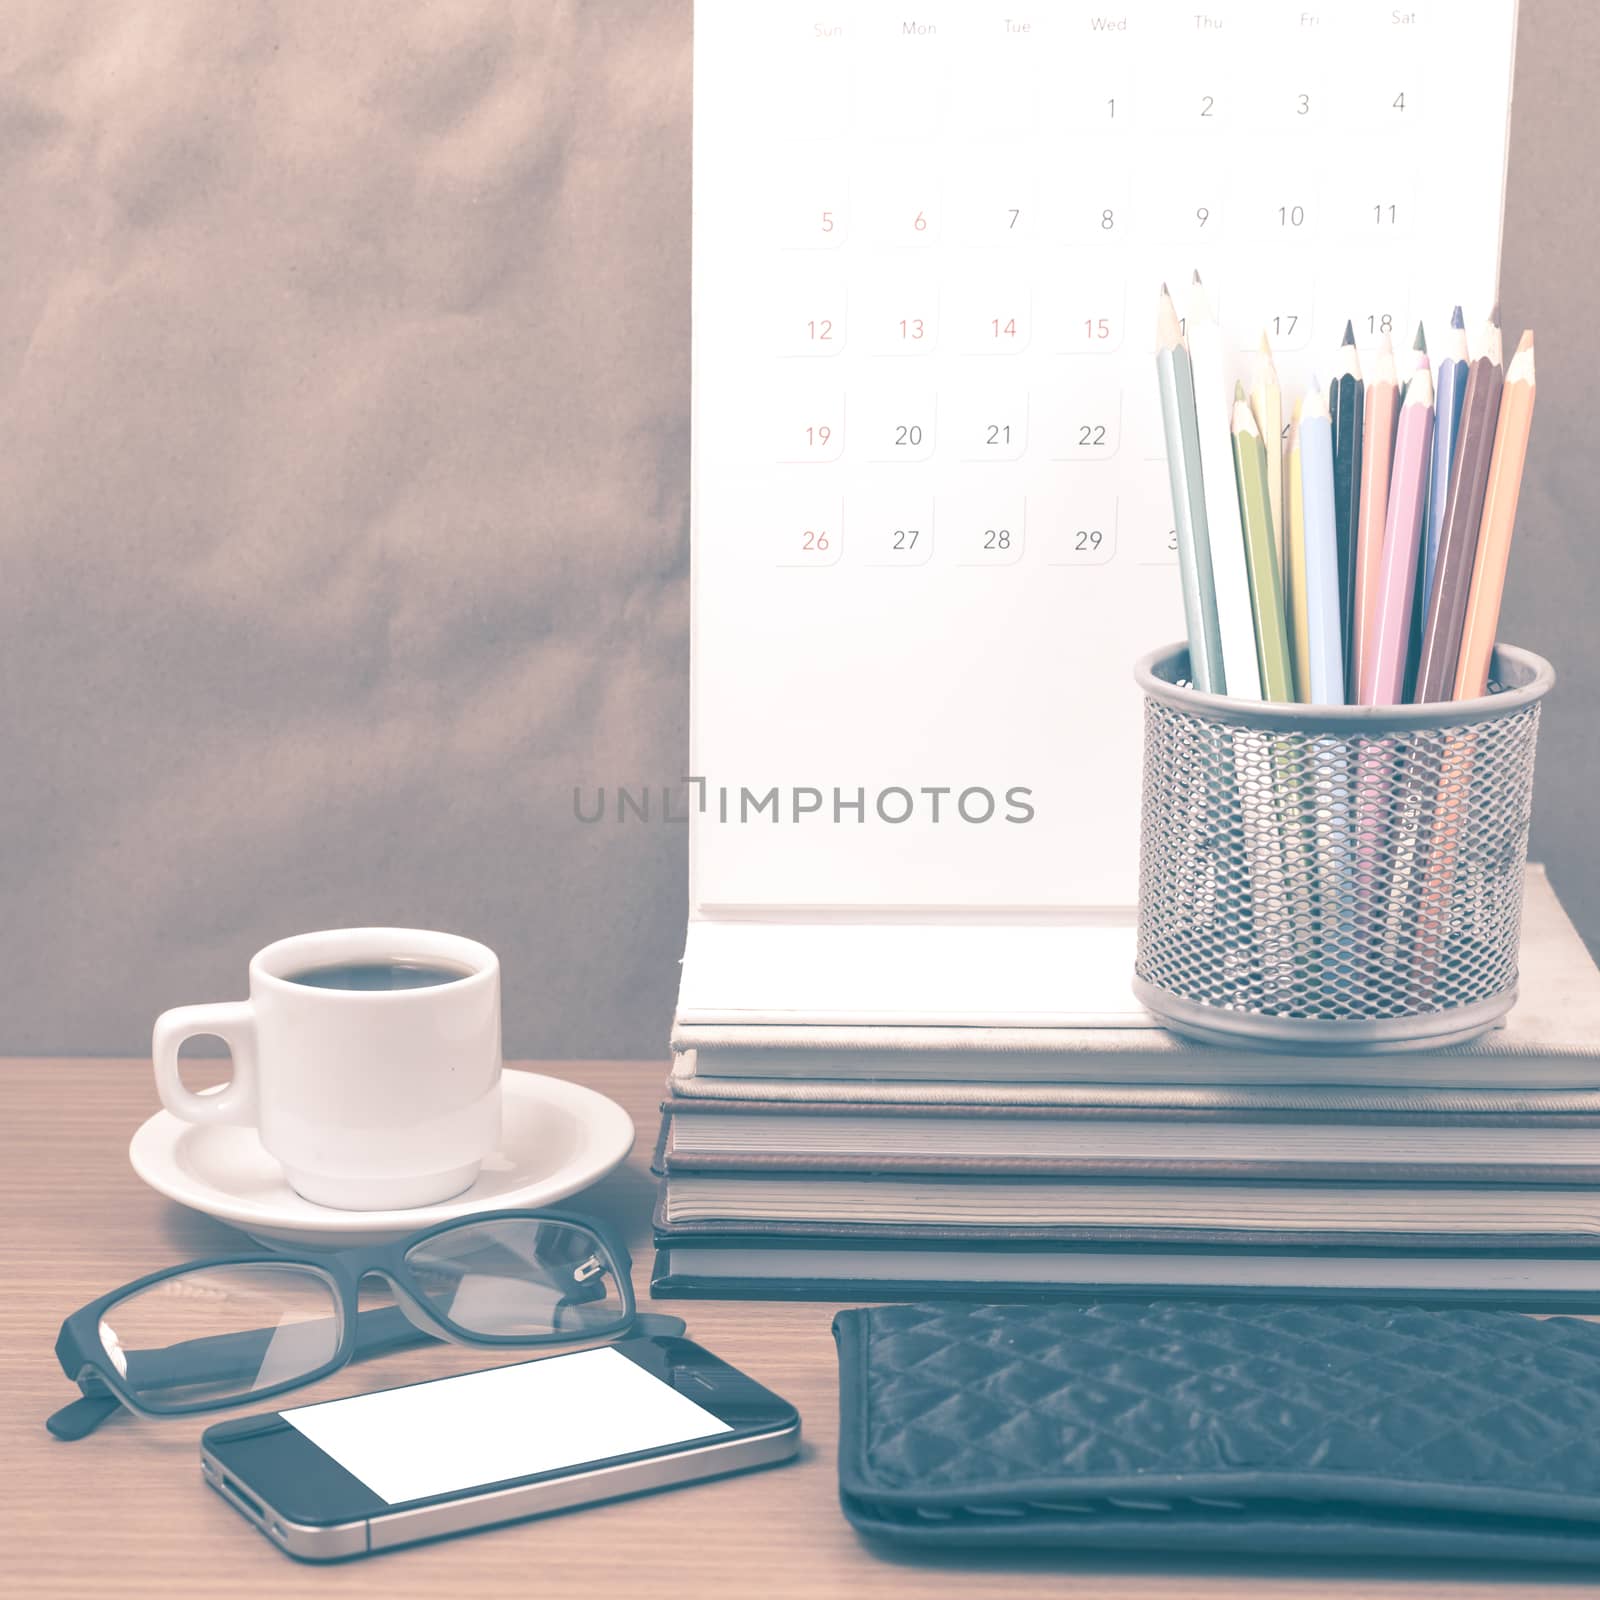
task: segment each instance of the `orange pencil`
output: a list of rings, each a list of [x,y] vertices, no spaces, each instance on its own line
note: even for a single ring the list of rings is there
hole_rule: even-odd
[[[1365,682],[1375,626],[1399,390],[1391,340],[1387,334],[1382,339],[1375,376],[1366,386],[1361,465],[1361,478],[1354,590],[1352,700],[1360,699],[1353,687]]]
[[[1502,599],[1536,390],[1533,335],[1531,330],[1524,333],[1506,373],[1500,405],[1454,689],[1454,699],[1474,698],[1487,692],[1488,673]]]

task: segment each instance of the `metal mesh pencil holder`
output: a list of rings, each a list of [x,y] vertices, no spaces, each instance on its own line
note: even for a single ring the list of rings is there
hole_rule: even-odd
[[[1526,651],[1500,645],[1492,661],[1490,694],[1468,701],[1375,708],[1264,704],[1200,693],[1188,685],[1188,649],[1172,646],[1145,657],[1135,670],[1145,703],[1139,923],[1134,985],[1139,1000],[1166,1025],[1211,1042],[1313,1052],[1421,1049],[1462,1042],[1494,1023],[1515,1000],[1522,899],[1540,702],[1555,680],[1549,663]]]

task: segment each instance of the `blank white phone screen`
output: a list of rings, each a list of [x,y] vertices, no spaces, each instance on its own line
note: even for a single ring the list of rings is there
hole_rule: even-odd
[[[608,1346],[284,1411],[282,1418],[390,1505],[731,1432],[731,1426]]]

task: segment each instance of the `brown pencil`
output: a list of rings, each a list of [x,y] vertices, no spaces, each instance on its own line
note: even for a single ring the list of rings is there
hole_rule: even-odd
[[[1506,371],[1477,548],[1467,616],[1464,624],[1455,687],[1455,699],[1470,698],[1486,694],[1490,659],[1498,623],[1531,422],[1536,388],[1532,331],[1525,332]]]
[[[1486,330],[1482,351],[1470,365],[1439,543],[1437,560],[1417,671],[1415,701],[1421,703],[1453,699],[1462,633],[1467,613],[1502,386],[1501,337],[1496,306]]]

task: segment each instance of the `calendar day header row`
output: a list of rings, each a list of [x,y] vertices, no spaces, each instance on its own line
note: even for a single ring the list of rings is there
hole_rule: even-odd
[[[1323,42],[1343,37],[1370,43],[1386,33],[1399,36],[1427,33],[1437,26],[1436,6],[1378,0],[1245,0],[1196,6],[1193,0],[1157,0],[1135,5],[1066,4],[1062,5],[973,4],[904,6],[868,4],[819,8],[772,6],[766,21],[789,45],[807,39],[820,45],[935,48],[942,42],[993,41],[1021,48],[1047,46],[1056,39],[1144,42],[1160,36],[1181,40],[1227,38],[1245,48],[1252,39],[1277,42],[1293,34]],[[1472,0],[1457,0],[1458,19],[1483,8]]]

